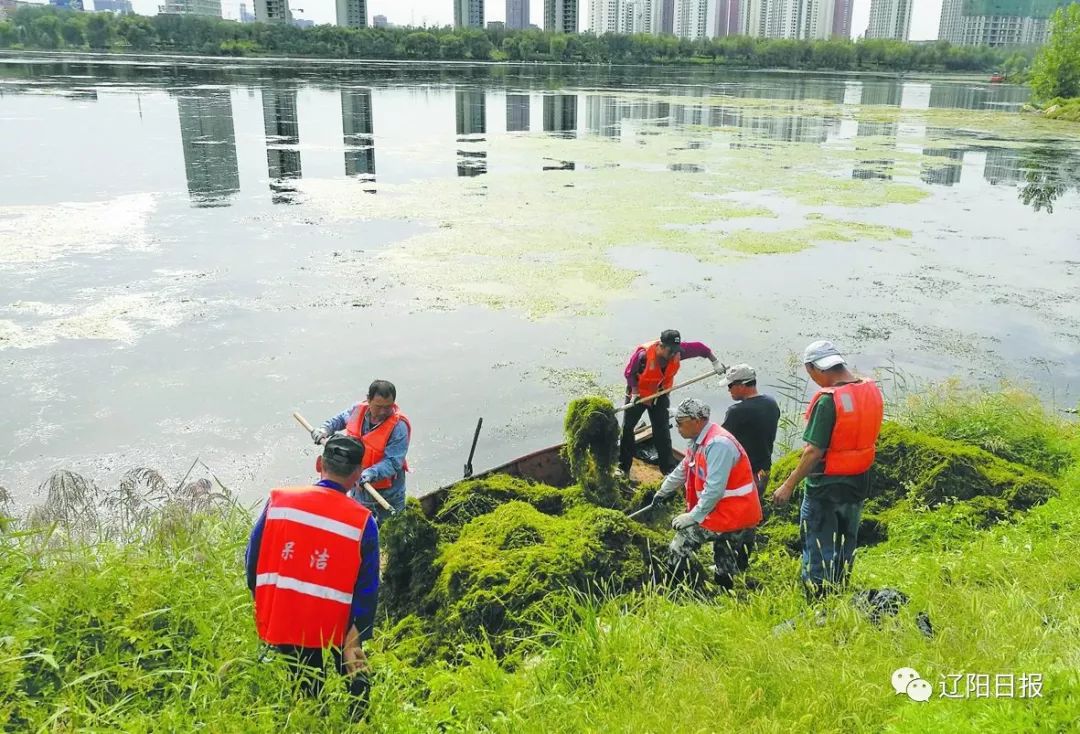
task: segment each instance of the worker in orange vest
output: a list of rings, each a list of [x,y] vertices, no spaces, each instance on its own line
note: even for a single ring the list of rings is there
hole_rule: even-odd
[[[361,643],[371,637],[376,611],[379,571],[378,527],[370,510],[346,495],[360,477],[364,446],[347,435],[328,438],[315,466],[321,480],[310,486],[274,489],[251,534],[246,554],[246,582],[254,597],[256,627],[259,637],[286,657],[303,693],[317,696],[323,687],[327,650],[335,668],[347,678],[359,712],[367,702],[369,665]]]
[[[679,331],[669,329],[662,332],[659,340],[639,345],[624,370],[626,381],[626,403],[643,400],[625,410],[620,445],[619,470],[624,476],[628,475],[633,461],[635,445],[634,430],[643,413],[648,412],[653,431],[653,442],[658,454],[658,466],[664,474],[670,473],[676,465],[672,452],[669,422],[670,399],[667,394],[648,401],[649,396],[672,387],[682,359],[700,357],[709,358],[717,374],[722,375],[725,369],[708,346],[701,342],[683,342]]]
[[[370,483],[398,513],[405,509],[406,493],[405,475],[409,468],[406,457],[411,439],[411,423],[396,405],[396,386],[387,380],[374,380],[369,387],[366,400],[355,404],[328,420],[311,434],[316,444],[321,443],[336,432],[342,431],[364,443],[365,451],[360,482]],[[358,486],[351,493],[374,513],[377,521],[382,522],[387,514],[371,495]]]
[[[680,402],[675,415],[677,430],[689,443],[684,460],[665,478],[653,501],[654,505],[673,496],[680,487],[685,487],[686,512],[673,517],[672,528],[677,532],[669,547],[668,561],[676,573],[687,570],[689,560],[704,543],[713,543],[714,582],[722,588],[732,590],[736,574],[744,570],[745,548],[751,542],[754,529],[762,520],[762,510],[752,467],[745,450],[728,431],[710,420],[711,408],[697,399],[691,398]]]
[[[863,505],[870,492],[870,470],[875,457],[875,446],[883,420],[883,400],[880,390],[872,380],[858,377],[848,369],[846,359],[830,341],[816,341],[805,349],[803,361],[808,375],[819,387],[806,412],[807,426],[803,435],[805,444],[799,464],[773,494],[773,502],[780,506],[788,502],[796,486],[805,479],[805,490],[800,511],[800,526],[803,545],[801,576],[809,597],[817,598],[845,583],[852,567]]]

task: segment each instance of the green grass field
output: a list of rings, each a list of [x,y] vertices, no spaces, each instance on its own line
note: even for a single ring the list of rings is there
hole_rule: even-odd
[[[161,511],[138,521],[123,539],[72,538],[54,526],[29,530],[12,521],[0,535],[0,719],[4,731],[373,731],[628,732],[1075,731],[1080,692],[1080,432],[1019,392],[973,393],[952,386],[908,403],[897,418],[918,431],[964,441],[1054,477],[1061,494],[1007,522],[990,523],[947,503],[932,510],[913,505],[889,518],[888,540],[858,552],[853,589],[888,586],[903,590],[912,600],[898,615],[875,626],[842,595],[830,600],[820,623],[796,586],[797,560],[779,544],[766,545],[750,569],[763,586],[726,595],[667,594],[654,589],[603,600],[587,598],[550,610],[538,628],[499,660],[482,637],[458,643],[452,660],[415,661],[426,630],[416,617],[403,629],[384,619],[370,648],[376,677],[368,719],[352,725],[344,692],[330,684],[323,702],[296,700],[280,661],[261,662],[241,560],[251,517],[235,507],[200,516]],[[899,667],[914,667],[935,691],[928,703],[895,694],[889,677]],[[958,700],[941,697],[941,688],[968,674],[989,676],[989,697],[978,697],[959,679]],[[1021,699],[1020,675],[1041,675],[1041,690]],[[1013,696],[995,696],[996,675],[1014,675]],[[912,620],[922,610],[930,616],[936,635],[924,637]]]

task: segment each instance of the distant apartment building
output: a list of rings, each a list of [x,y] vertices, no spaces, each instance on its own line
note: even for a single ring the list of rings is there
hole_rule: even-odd
[[[455,28],[484,28],[484,0],[454,0],[454,24]]]
[[[160,6],[161,12],[165,14],[174,14],[199,15],[222,18],[221,0],[165,0],[164,5]]]
[[[832,38],[841,39],[850,39],[852,36],[852,16],[855,0],[835,0],[833,7],[833,17]]]
[[[1071,4],[1075,0],[944,0],[939,25],[939,39],[959,45],[1015,46],[1044,44],[1047,39],[1049,19],[1058,8]]]
[[[368,26],[367,17],[367,0],[335,0],[336,4],[336,24],[339,26],[353,28],[364,28]]]
[[[743,0],[743,15],[740,19],[742,34],[753,37],[810,40],[829,39],[833,34],[836,0]]]
[[[255,13],[257,22],[291,24],[292,18],[288,0],[255,0]]]
[[[94,7],[95,11],[104,12],[111,12],[117,14],[129,14],[133,13],[133,8],[130,0],[94,0]]]
[[[741,22],[740,24],[742,0],[716,0],[716,12],[713,37],[726,37],[740,34]]]
[[[530,0],[506,0],[505,5],[505,13],[506,17],[505,24],[506,29],[511,30],[522,30],[527,28],[530,22]]]
[[[255,14],[249,11],[247,4],[241,3],[239,6],[239,21],[242,23],[248,23],[255,22],[256,19]]]
[[[578,27],[578,0],[545,0],[544,13],[544,30],[550,32],[577,33]]]
[[[962,14],[963,0],[943,0],[939,24],[938,40],[945,41],[954,44],[959,44],[963,34]]]
[[[83,11],[84,7],[83,0],[49,0],[49,4],[55,7],[77,11]]]
[[[372,23],[373,27],[378,28],[384,28],[389,27],[388,18],[384,15],[379,14],[372,17]]]
[[[654,14],[657,3],[653,0],[589,0],[587,26],[588,30],[596,34],[611,33],[627,34],[644,33],[653,33],[656,26]]]
[[[909,40],[913,0],[871,0],[869,20],[865,35],[866,39],[882,39]]]
[[[679,37],[693,40],[708,37],[707,19],[709,7],[709,0],[676,0],[674,8],[674,34]]]

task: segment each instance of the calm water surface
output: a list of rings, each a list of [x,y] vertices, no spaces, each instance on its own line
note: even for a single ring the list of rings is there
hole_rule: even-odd
[[[598,389],[616,394],[624,361],[634,345],[672,327],[710,344],[726,362],[751,361],[770,385],[790,374],[790,356],[812,338],[832,337],[850,351],[863,371],[891,365],[916,378],[1026,381],[1061,406],[1080,400],[1080,244],[1080,127],[1017,124],[1010,114],[1027,96],[1022,88],[966,82],[666,70],[398,65],[299,66],[212,62],[67,62],[0,56],[0,267],[0,483],[26,504],[51,470],[66,466],[109,485],[122,470],[145,464],[178,478],[197,455],[247,501],[271,485],[307,477],[315,452],[289,415],[297,408],[315,423],[352,404],[374,377],[392,379],[414,426],[412,491],[429,489],[459,477],[476,418],[486,419],[474,465],[485,467],[558,440],[567,399]],[[658,199],[709,180],[729,204],[769,209],[749,229],[771,233],[820,217],[909,231],[907,237],[814,243],[798,252],[703,255],[685,245],[635,241],[653,185]],[[850,197],[867,191],[866,204],[815,199],[806,166],[817,166]],[[774,183],[749,185],[756,157],[777,153],[792,165],[770,158]],[[581,304],[562,310],[559,288],[578,278]],[[722,412],[728,397],[713,384],[695,392]],[[518,222],[530,228],[517,239],[500,240],[494,233]],[[595,267],[573,275],[573,262],[585,252]],[[892,195],[915,190],[925,199],[893,203]],[[465,213],[479,195],[483,217]],[[732,220],[697,227],[726,232]]]

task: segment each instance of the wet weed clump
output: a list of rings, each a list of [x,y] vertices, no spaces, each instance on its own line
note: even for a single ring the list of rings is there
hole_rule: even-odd
[[[563,455],[569,466],[572,477],[581,486],[587,500],[593,504],[609,508],[619,506],[621,499],[612,475],[618,457],[619,429],[612,404],[608,399],[597,397],[577,398],[569,404],[564,424],[565,442]]]

